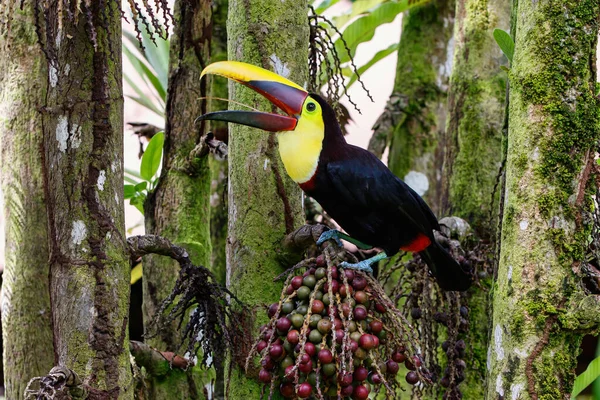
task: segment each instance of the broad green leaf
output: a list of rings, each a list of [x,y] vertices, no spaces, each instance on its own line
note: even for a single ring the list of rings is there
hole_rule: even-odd
[[[162,158],[164,139],[164,132],[159,132],[151,139],[142,158],[140,170],[140,174],[145,180],[150,181],[155,174],[158,170]]]
[[[377,6],[383,2],[388,0],[361,0],[353,3],[351,10],[347,13],[332,18],[334,25],[339,29],[343,28],[348,22],[358,16],[363,14]]]
[[[148,183],[147,181],[143,181],[134,186],[134,190],[137,192],[141,192],[144,190],[146,190]]]
[[[128,199],[132,198],[135,194],[136,191],[134,185],[128,184],[129,185],[124,185],[124,199]]]
[[[144,215],[144,209],[143,205],[145,201],[147,195],[143,194],[136,193],[136,196],[132,197],[130,200],[130,205],[132,205],[135,207]]]
[[[596,400],[600,400],[600,377],[593,382],[592,387],[593,398]],[[600,357],[600,340],[597,345],[596,352],[596,357]]]
[[[138,263],[131,271],[131,277],[130,284],[132,285],[134,284],[142,278],[143,274],[143,270],[142,263]]]
[[[377,28],[382,25],[393,21],[399,13],[419,5],[426,4],[429,0],[400,0],[396,2],[387,2],[379,5],[370,13],[357,19],[348,25],[348,26],[343,32],[343,37],[350,52],[349,56],[341,37],[335,41],[336,50],[342,63],[350,61],[350,56],[354,57],[358,45],[364,42],[371,40]]]
[[[395,43],[387,48],[376,53],[367,63],[362,66],[358,68],[358,75],[362,76],[366,71],[378,62],[389,55],[397,51],[399,44]],[[348,88],[354,83],[358,80],[357,74],[352,74],[351,78],[346,87]]]
[[[513,40],[509,34],[503,30],[499,29],[495,29],[493,32],[493,36],[498,45],[507,58],[512,63],[513,59],[515,44]]]
[[[124,31],[123,33],[126,38],[135,48],[139,50],[157,74],[157,76],[163,87],[167,88],[168,76],[169,44],[169,41],[161,38],[154,34],[154,37],[156,44],[150,39],[150,35],[146,32],[146,28],[140,21],[139,28],[141,33],[144,50],[141,50],[136,36],[130,32]]]
[[[571,395],[572,400],[585,389],[600,376],[600,356],[594,359],[589,365],[585,371],[578,376],[575,380]]]

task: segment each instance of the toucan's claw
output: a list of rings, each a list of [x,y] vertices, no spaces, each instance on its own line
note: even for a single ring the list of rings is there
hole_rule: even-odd
[[[357,263],[349,263],[345,261],[338,265],[342,268],[354,269],[365,272],[365,273],[372,274],[373,272],[371,265],[370,259],[366,259],[368,260],[364,260]]]
[[[316,243],[318,245],[322,245],[325,241],[330,240],[334,240],[339,247],[343,247],[343,245],[339,237],[340,232],[337,230],[329,230],[322,233]]]

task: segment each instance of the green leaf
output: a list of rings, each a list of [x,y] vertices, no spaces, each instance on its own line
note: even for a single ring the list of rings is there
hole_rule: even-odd
[[[315,9],[315,11],[318,15],[322,15],[321,14],[332,6],[339,2],[339,0],[325,0],[318,4],[320,5]]]
[[[143,270],[142,263],[138,263],[131,271],[131,277],[130,284],[132,285],[134,284],[142,278],[143,274]]]
[[[498,45],[502,51],[506,56],[512,64],[513,58],[515,45],[513,40],[510,35],[506,32],[500,29],[495,29],[493,32],[493,36]]]
[[[162,111],[155,105],[147,99],[146,99],[142,97],[138,97],[127,95],[127,97],[147,108],[151,111],[164,118],[164,111]]]
[[[141,192],[144,190],[146,190],[148,183],[147,181],[142,181],[134,186],[134,190],[137,192]]]
[[[136,191],[134,185],[128,184],[129,185],[124,185],[124,199],[128,199],[132,198],[135,194]]]
[[[426,3],[430,0],[400,0],[396,2],[386,2],[378,6],[370,13],[357,19],[348,25],[348,26],[343,32],[343,37],[350,51],[349,55],[341,38],[338,38],[335,42],[335,47],[340,59],[341,63],[350,61],[350,56],[354,57],[358,45],[371,40],[377,28],[382,25],[393,21],[399,13]]]
[[[572,400],[600,376],[600,357],[596,357],[588,366],[587,369],[576,378],[574,384],[571,395]]]
[[[362,66],[358,68],[358,75],[362,76],[366,71],[378,62],[389,55],[397,51],[400,43],[396,43],[391,45],[387,48],[376,53],[367,63]],[[357,74],[352,74],[351,78],[346,87],[348,88],[354,83],[358,80]]]
[[[125,46],[123,46],[123,51],[126,56],[130,62],[134,67],[137,73],[142,77],[148,82],[150,82],[156,91],[159,98],[164,102],[166,98],[166,90],[159,80],[154,72],[141,60],[130,50]]]
[[[143,206],[146,198],[145,194],[136,193],[136,195],[130,199],[130,205],[132,205],[135,207],[144,215],[144,208]]]
[[[163,148],[164,140],[164,132],[159,132],[151,139],[143,156],[141,162],[140,173],[143,178],[148,181],[151,181],[152,177],[155,175],[158,170],[162,157]]]
[[[135,185],[139,183],[139,180],[136,179],[128,176],[126,175],[124,175],[124,181],[130,184]]]

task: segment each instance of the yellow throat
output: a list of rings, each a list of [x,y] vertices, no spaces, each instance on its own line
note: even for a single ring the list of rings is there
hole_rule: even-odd
[[[317,109],[311,112],[306,111],[306,102],[303,111],[299,119],[294,131],[278,132],[279,151],[282,161],[289,176],[297,183],[301,184],[310,180],[316,171],[322,146],[324,135],[324,125],[320,107],[317,103]]]

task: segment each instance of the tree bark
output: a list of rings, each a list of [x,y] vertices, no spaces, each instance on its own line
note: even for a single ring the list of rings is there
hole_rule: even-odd
[[[48,274],[48,227],[42,180],[42,160],[40,156],[42,141],[42,121],[38,109],[45,99],[48,72],[43,53],[37,45],[37,36],[34,26],[34,14],[32,4],[28,0],[22,11],[15,9],[8,31],[4,23],[0,29],[0,46],[3,55],[0,59],[0,117],[3,121],[3,128],[0,132],[0,147],[1,181],[4,198],[5,242],[6,260],[2,277],[2,317],[4,376],[6,398],[22,399],[28,382],[32,377],[45,375],[53,366],[52,337]]]
[[[449,81],[452,68],[454,45],[453,31],[454,27],[454,1],[437,0],[429,4],[413,9],[405,15],[400,41],[394,91],[391,100],[398,103],[391,105],[398,123],[390,128],[389,133],[376,131],[374,136],[392,134],[388,162],[389,167],[393,173],[404,180],[423,197],[435,213],[439,214],[440,208],[441,172],[443,161],[442,139],[446,124],[447,112],[446,104]]]
[[[489,240],[495,236],[497,223],[499,189],[494,195],[502,158],[502,132],[506,104],[506,72],[499,67],[507,63],[493,37],[493,30],[497,28],[508,30],[510,22],[510,2],[498,0],[457,0],[454,36],[456,45],[448,99],[448,118],[442,154],[445,158],[440,203],[443,213],[458,216],[468,221],[480,238]],[[490,310],[490,291],[493,275],[480,275],[479,284],[471,288],[468,294],[469,318],[469,329],[465,340],[469,347],[464,359],[467,365],[465,381],[459,386],[464,398],[483,398],[485,392],[486,356],[489,340]],[[481,258],[486,259],[488,255],[482,253]]]
[[[145,225],[148,233],[167,237],[175,244],[186,248],[194,264],[209,266],[211,257],[210,226],[210,188],[211,178],[207,154],[192,158],[190,154],[201,139],[205,130],[203,124],[195,124],[195,118],[207,112],[207,81],[199,79],[202,68],[208,64],[210,49],[211,2],[204,0],[189,1],[184,0],[175,2],[174,13],[174,31],[171,37],[169,79],[166,109],[166,121],[163,166],[159,184],[154,193],[150,194],[145,205]],[[158,256],[151,256],[144,259],[144,324],[148,328],[164,299],[171,293],[179,272],[179,264],[169,259]],[[192,379],[194,369],[189,370],[187,380],[185,375],[175,371],[167,379],[153,380],[152,398],[200,398],[203,394],[202,386],[207,383]],[[147,341],[150,345],[163,351],[177,352],[182,340],[177,324],[161,327],[157,336]]]
[[[510,2],[503,0],[458,0],[456,6],[456,21],[454,34],[456,46],[448,100],[449,116],[447,123],[444,158],[444,177],[441,200],[443,214],[456,215],[467,220],[481,237],[490,238],[494,232],[496,218],[490,221],[490,215],[496,216],[498,193],[492,198],[493,189],[496,184],[502,160],[502,131],[506,86],[506,73],[499,68],[507,62],[491,34],[495,28],[508,30],[510,22]]]
[[[579,345],[584,334],[598,327],[598,296],[587,295],[583,291],[580,277],[573,274],[580,270],[586,257],[588,240],[592,227],[588,215],[594,206],[590,196],[596,192],[596,179],[594,155],[600,135],[596,86],[596,49],[600,3],[596,0],[544,1],[518,1],[515,54],[510,74],[511,81],[506,184],[498,281],[495,292],[492,337],[489,352],[488,399],[507,398],[534,399],[540,398],[565,399],[570,397]]]
[[[48,61],[48,81],[46,101],[42,108],[43,140],[43,175],[49,223],[50,294],[54,335],[55,364],[69,368],[79,376],[90,398],[114,398],[125,399],[133,397],[133,385],[128,347],[128,311],[130,287],[130,265],[125,239],[123,203],[123,112],[121,46],[121,15],[119,4],[112,1],[79,2],[77,19],[62,8],[62,2],[49,3],[37,2],[42,14],[43,45]]]
[[[274,277],[291,265],[282,261],[286,255],[281,243],[285,235],[304,222],[302,211],[300,189],[287,176],[279,158],[275,134],[237,125],[231,125],[229,139],[229,219],[227,251],[227,277],[229,289],[253,310],[257,311],[253,327],[244,327],[247,335],[257,335],[257,326],[266,321],[266,310],[257,306],[268,304],[280,298],[281,283],[273,283]],[[305,0],[289,0],[282,7],[280,0],[230,0],[228,19],[228,47],[229,59],[247,62],[272,70],[302,85],[308,81],[308,30],[307,4]],[[231,398],[239,399],[259,398],[261,390],[257,382],[233,370],[227,391]],[[230,99],[266,110],[272,110],[272,105],[258,94],[240,85],[230,84]],[[245,353],[240,355],[240,360],[245,360]]]

